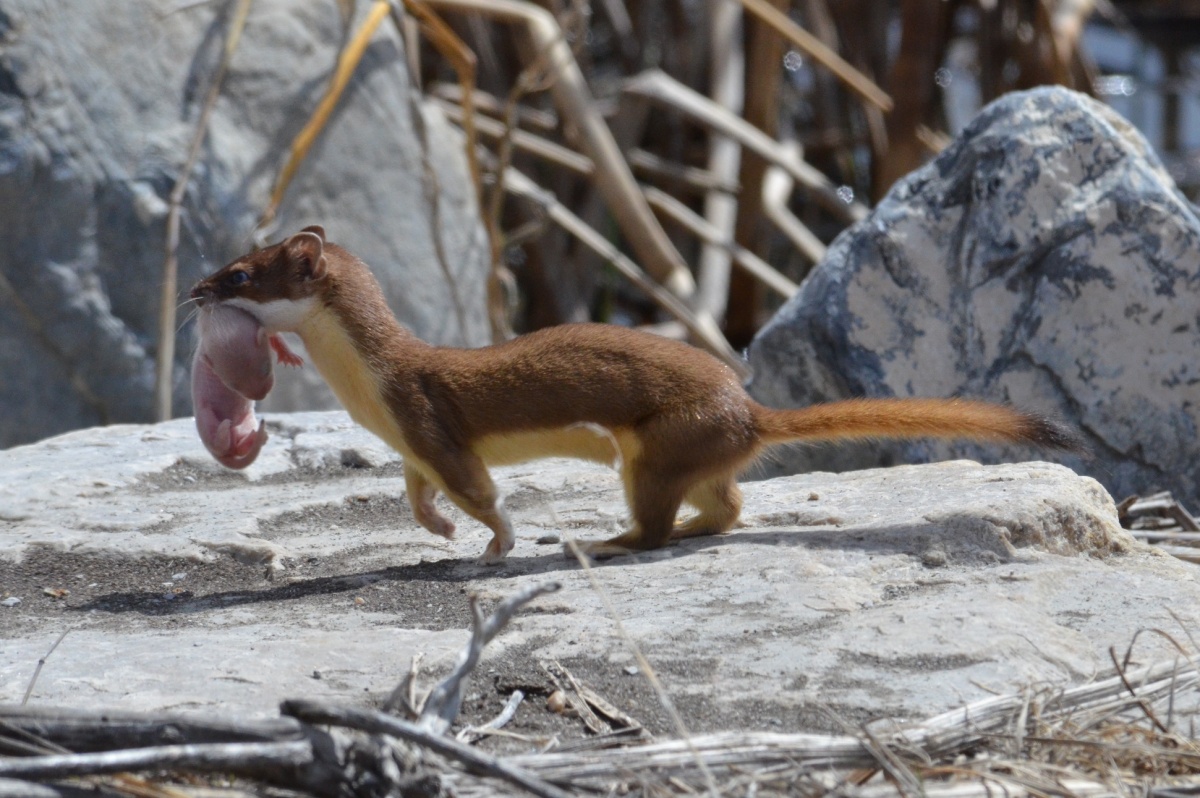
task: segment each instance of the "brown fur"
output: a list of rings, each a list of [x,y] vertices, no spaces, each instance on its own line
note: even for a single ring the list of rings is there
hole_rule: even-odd
[[[501,344],[477,349],[434,347],[419,340],[397,323],[367,267],[347,251],[325,241],[321,228],[309,228],[279,244],[243,257],[197,285],[192,294],[203,301],[247,300],[252,303],[313,300],[313,312],[296,326],[318,368],[354,418],[405,455],[409,497],[418,521],[435,533],[450,536],[454,527],[433,505],[439,490],[494,531],[484,561],[500,561],[513,544],[512,533],[486,466],[558,454],[620,465],[633,524],[627,533],[588,548],[598,555],[657,548],[674,538],[727,532],[737,520],[742,500],[735,478],[770,445],[792,441],[898,437],[954,437],[1075,448],[1075,435],[1052,422],[1002,406],[959,400],[923,399],[851,400],[796,410],[770,410],[749,398],[731,369],[697,348],[646,333],[602,324],[565,325],[535,332]],[[678,527],[676,513],[685,502],[700,512]],[[235,285],[229,275],[244,270],[250,277]]]

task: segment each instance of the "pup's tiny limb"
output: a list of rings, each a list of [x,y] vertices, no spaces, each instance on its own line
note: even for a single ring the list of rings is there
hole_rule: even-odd
[[[274,334],[269,337],[269,343],[271,348],[275,353],[280,363],[285,365],[298,367],[303,365],[303,359],[292,351],[280,335]]]

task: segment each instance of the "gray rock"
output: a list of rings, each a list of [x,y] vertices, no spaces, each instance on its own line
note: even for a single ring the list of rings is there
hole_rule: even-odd
[[[179,11],[172,0],[134,0],[120,4],[79,4],[65,13],[60,4],[29,0],[1,0],[0,5],[0,237],[0,374],[0,447],[92,424],[149,420],[167,207],[220,53],[232,3],[199,3]],[[481,345],[487,338],[484,298],[487,252],[459,137],[411,88],[398,36],[387,22],[378,31],[351,85],[291,186],[278,218],[277,238],[312,222],[325,225],[331,240],[347,245],[374,267],[399,317],[423,337],[441,343]],[[336,3],[255,2],[210,126],[210,132],[186,198],[180,254],[180,289],[244,252],[291,141],[323,94],[343,36]],[[333,407],[326,390],[284,373],[270,407]],[[193,342],[190,324],[182,329],[177,360],[175,412],[189,413],[186,367]]]
[[[488,719],[504,698],[502,683],[542,684],[540,660],[557,659],[602,695],[658,732],[674,733],[596,590],[604,590],[627,631],[664,682],[689,729],[841,730],[827,711],[851,723],[882,716],[921,717],[1032,682],[1060,684],[1090,679],[1143,628],[1186,629],[1200,623],[1200,587],[1193,567],[1139,545],[1117,526],[1112,500],[1095,481],[1043,462],[984,467],[964,461],[836,475],[810,474],[748,484],[743,527],[724,537],[700,538],[586,571],[540,540],[550,533],[590,540],[612,534],[625,515],[618,476],[601,466],[550,460],[495,470],[518,533],[516,548],[502,567],[475,565],[491,533],[451,507],[459,538],[446,541],[419,528],[411,518],[398,459],[339,412],[268,416],[273,438],[245,472],[223,471],[205,453],[188,421],[91,429],[0,453],[0,596],[22,599],[0,611],[0,703],[20,701],[40,658],[64,630],[71,630],[43,667],[31,701],[41,704],[273,714],[284,697],[322,698],[376,707],[407,670],[411,654],[425,654],[421,688],[447,670],[467,635],[470,592],[490,603],[534,582],[560,581],[562,591],[538,600],[490,645],[468,692],[488,699],[467,702],[475,720]],[[518,710],[518,730],[560,729],[533,698]],[[1175,655],[1167,640],[1143,634],[1135,652],[1139,663]]]
[[[1200,315],[1200,221],[1140,134],[1108,107],[1078,94],[1056,87],[1009,95],[986,107],[943,154],[896,185],[870,216],[838,237],[825,261],[757,338],[750,350],[753,395],[768,405],[796,406],[853,396],[968,396],[1007,402],[1060,416],[1082,430],[1092,450],[1091,459],[1063,458],[1062,462],[1098,478],[1115,496],[1166,488],[1193,506],[1200,497],[1200,450],[1196,432],[1200,414]],[[959,456],[990,460],[1031,457],[1035,452],[961,445],[868,445],[786,452],[777,457],[783,470],[840,469]]]

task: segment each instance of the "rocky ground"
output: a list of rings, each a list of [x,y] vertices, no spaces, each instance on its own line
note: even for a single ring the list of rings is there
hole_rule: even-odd
[[[736,729],[839,731],[875,717],[917,718],[1035,682],[1079,683],[1110,667],[1110,646],[1123,652],[1139,629],[1158,626],[1185,640],[1200,614],[1194,567],[1150,551],[1118,528],[1111,498],[1095,482],[1055,465],[1028,463],[986,467],[963,461],[842,474],[817,473],[747,484],[743,529],[586,569],[562,552],[562,536],[596,539],[618,530],[625,514],[618,479],[607,469],[560,460],[497,470],[519,539],[506,565],[476,565],[489,534],[452,507],[447,514],[460,526],[457,540],[446,542],[416,527],[403,494],[402,466],[397,457],[340,413],[277,415],[261,459],[246,472],[223,471],[202,449],[189,421],[90,429],[0,454],[0,703],[20,703],[43,657],[31,703],[272,715],[283,697],[321,698],[361,706],[378,707],[421,654],[420,686],[427,688],[448,669],[467,638],[471,593],[488,606],[531,582],[560,581],[561,591],[535,600],[488,648],[462,709],[465,723],[487,720],[517,687],[529,694],[500,746],[528,746],[549,736],[583,737],[583,723],[545,708],[551,684],[542,664],[559,661],[581,682],[659,735],[675,731],[632,651],[635,644],[658,675],[690,732]],[[1133,659],[1150,663],[1169,650],[1162,637],[1142,636]]]

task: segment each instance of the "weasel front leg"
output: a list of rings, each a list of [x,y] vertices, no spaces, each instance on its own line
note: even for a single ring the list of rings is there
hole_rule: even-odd
[[[441,451],[429,464],[443,483],[446,496],[469,515],[487,526],[493,533],[493,537],[479,560],[481,564],[492,565],[501,563],[514,546],[515,537],[511,522],[503,507],[502,501],[482,460],[472,452],[460,450]]]
[[[455,530],[455,524],[438,512],[435,503],[438,490],[415,465],[405,462],[405,478],[407,495],[415,520],[422,526],[434,534],[452,540]]]

